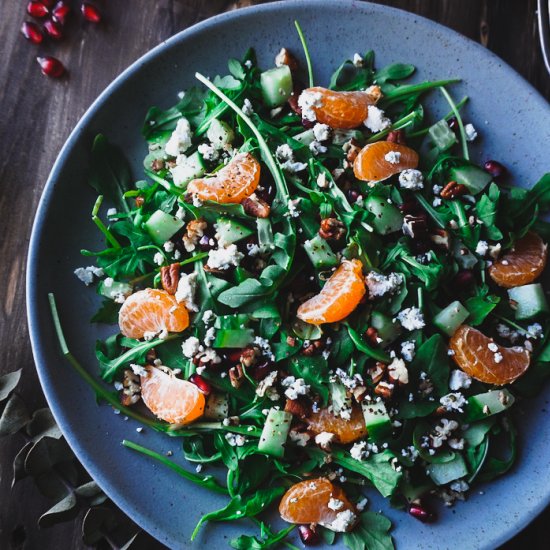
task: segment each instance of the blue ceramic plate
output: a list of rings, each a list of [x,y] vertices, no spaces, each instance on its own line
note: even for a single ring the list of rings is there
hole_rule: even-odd
[[[89,214],[94,198],[84,179],[93,137],[100,131],[125,149],[137,178],[147,148],[139,133],[147,109],[153,105],[167,107],[176,102],[176,92],[194,84],[194,73],[198,70],[207,75],[225,74],[228,57],[240,57],[249,46],[255,47],[262,67],[272,66],[274,54],[283,46],[301,52],[293,21],[300,20],[310,45],[317,83],[326,85],[337,64],[357,51],[376,50],[377,66],[397,61],[414,63],[418,68],[416,79],[441,79],[459,76],[464,82],[452,89],[457,99],[467,93],[472,99],[466,111],[466,120],[474,122],[481,136],[474,147],[474,156],[504,160],[519,185],[532,185],[548,167],[548,144],[550,140],[550,113],[547,103],[517,74],[484,48],[442,26],[396,9],[352,1],[312,0],[269,4],[220,15],[184,31],[151,51],[125,71],[95,102],[69,137],[50,175],[36,217],[29,254],[27,290],[29,324],[36,365],[47,400],[65,436],[81,462],[114,502],[140,525],[172,549],[190,546],[189,536],[200,515],[221,506],[224,500],[187,483],[170,471],[120,446],[125,437],[165,453],[172,449],[180,462],[179,441],[147,430],[136,434],[137,423],[114,415],[110,406],[97,406],[92,392],[60,356],[47,303],[47,292],[55,292],[71,349],[90,371],[95,373],[94,342],[112,331],[112,327],[99,327],[88,322],[98,304],[98,297],[73,276],[73,269],[86,263],[79,253],[80,248],[96,249],[100,244]],[[394,522],[394,535],[398,548],[494,548],[521,530],[550,502],[550,425],[545,408],[549,394],[545,390],[539,398],[525,404],[521,422],[520,443],[521,455],[515,470],[451,510],[443,510],[436,525],[423,525],[372,495],[371,510],[383,509]],[[250,527],[243,521],[241,525],[213,524],[204,528],[194,546],[208,544],[211,549],[228,548],[228,540]]]

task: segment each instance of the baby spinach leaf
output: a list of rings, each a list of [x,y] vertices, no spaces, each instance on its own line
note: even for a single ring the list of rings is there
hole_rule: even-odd
[[[242,535],[230,541],[230,546],[238,550],[266,550],[275,546],[286,538],[291,531],[296,527],[292,525],[273,534],[262,521],[261,526],[261,534],[259,540],[257,537]]]
[[[343,538],[344,544],[351,550],[394,550],[394,546],[391,535],[389,533],[392,525],[390,520],[381,514],[372,512],[363,512],[359,517],[359,524],[349,533],[344,533]]]
[[[465,305],[470,314],[468,320],[468,324],[475,326],[480,325],[497,305],[500,301],[499,297],[495,295],[486,295],[484,296],[475,296],[466,300]]]
[[[329,392],[328,385],[329,379],[328,366],[328,362],[323,356],[313,356],[309,357],[301,355],[293,357],[290,361],[289,366],[290,373],[297,378],[303,378],[306,384],[310,385],[313,391],[319,394],[323,404],[327,404]]]

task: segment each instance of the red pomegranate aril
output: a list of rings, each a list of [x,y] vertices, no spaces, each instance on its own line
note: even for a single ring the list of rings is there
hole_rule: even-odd
[[[420,503],[412,503],[409,507],[408,512],[411,516],[420,521],[424,523],[432,522],[434,519],[434,515],[428,510]]]
[[[61,77],[65,72],[65,68],[63,64],[57,59],[53,57],[49,56],[39,57],[36,58],[41,68],[43,74],[50,77],[57,78]]]
[[[471,287],[475,282],[475,277],[474,273],[470,270],[463,270],[458,272],[454,278],[454,287],[458,290],[465,290]]]
[[[196,385],[201,392],[206,395],[210,394],[212,390],[210,383],[204,378],[200,374],[195,373],[190,376],[189,381]]]
[[[456,117],[450,117],[447,122],[450,129],[454,131],[456,131],[460,128],[459,127],[458,121]]]
[[[356,202],[358,202],[357,201],[361,195],[360,191],[356,189],[352,188],[351,188],[347,190],[348,201],[352,204]]]
[[[40,2],[41,3],[45,5],[46,7],[50,8],[55,4],[56,0],[39,0]]]
[[[390,132],[387,136],[386,141],[405,145],[406,143],[405,134],[403,130],[395,130]]]
[[[484,164],[484,168],[494,179],[499,178],[505,175],[507,171],[506,167],[499,162],[494,160],[489,160]]]
[[[98,8],[94,5],[88,2],[84,2],[81,7],[82,14],[87,21],[98,24],[102,18],[101,14]]]
[[[241,356],[242,352],[242,349],[235,349],[237,350],[233,350],[226,352],[226,355],[229,362],[233,364],[241,362],[240,361]]]
[[[298,530],[300,538],[304,545],[316,545],[319,541],[319,537],[317,533],[310,527],[306,525],[299,525]]]
[[[42,18],[48,15],[49,11],[48,7],[44,3],[37,1],[32,1],[27,4],[27,13],[31,16],[37,18]]]
[[[268,374],[272,371],[274,366],[272,362],[268,361],[263,362],[253,366],[251,370],[251,374],[252,378],[256,381],[260,381],[267,377]]]
[[[60,24],[52,19],[50,19],[44,23],[44,29],[51,38],[55,40],[62,40],[64,37],[62,28]]]
[[[59,24],[64,25],[66,21],[66,19],[69,14],[71,10],[70,6],[64,1],[59,1],[55,6],[52,11],[52,16]]]
[[[21,27],[21,32],[26,39],[35,44],[40,44],[43,40],[43,34],[39,26],[32,22],[24,22]]]

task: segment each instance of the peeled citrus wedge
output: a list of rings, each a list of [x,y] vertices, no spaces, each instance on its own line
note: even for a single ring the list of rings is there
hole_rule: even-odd
[[[465,325],[461,325],[452,336],[449,343],[450,348],[454,353],[452,357],[461,370],[473,378],[482,382],[499,386],[512,383],[527,371],[530,363],[530,353],[523,348],[508,348],[495,344],[493,340],[472,327]]]
[[[147,366],[147,375],[141,375],[141,397],[146,406],[155,416],[172,424],[187,424],[200,417],[203,413],[205,405],[205,397],[198,387],[190,382],[176,378],[172,373],[167,373],[160,369],[152,366]]]
[[[324,408],[315,413],[311,413],[305,420],[308,425],[308,430],[312,432],[316,435],[324,432],[333,433],[338,439],[339,443],[345,444],[353,442],[366,436],[367,432],[363,415],[360,408],[354,406],[350,420],[345,420],[339,416],[335,416],[328,408]]]
[[[518,240],[510,251],[506,253],[493,264],[489,269],[489,276],[500,286],[506,288],[510,288],[531,283],[539,277],[545,267],[547,259],[547,246],[537,234],[533,232],[528,232],[525,236]]]
[[[298,318],[307,323],[318,325],[324,323],[337,322],[347,317],[358,305],[366,292],[365,284],[362,272],[362,264],[360,260],[355,259],[351,260],[344,260],[340,266],[327,281],[319,294],[304,302],[298,309],[297,314]]]
[[[418,154],[412,149],[408,147],[394,142],[384,141],[380,141],[371,144],[367,144],[359,153],[355,159],[353,169],[356,178],[363,181],[381,181],[390,177],[406,169],[413,169],[417,168],[419,161]]]
[[[121,333],[125,336],[137,339],[143,338],[147,333],[156,334],[164,330],[171,332],[183,332],[189,325],[189,317],[188,312],[184,305],[177,302],[174,296],[164,290],[147,288],[134,293],[125,300],[119,312],[118,320]]]
[[[187,187],[187,193],[203,201],[209,200],[221,203],[240,203],[254,193],[259,183],[260,175],[260,164],[249,152],[237,154],[226,166],[221,169],[212,177],[195,179],[190,182]]]
[[[312,107],[317,121],[336,129],[351,129],[360,126],[366,119],[368,115],[368,106],[376,103],[380,94],[373,94],[363,91],[335,91],[320,87],[313,87],[305,90],[302,93],[320,94],[321,98],[316,103],[319,105]]]
[[[282,519],[290,523],[299,524],[318,524],[335,531],[349,531],[353,527],[355,518],[355,508],[349,500],[342,489],[326,478],[315,478],[317,479],[306,480],[295,484],[283,495],[279,507],[279,511]],[[348,524],[340,525],[341,522],[335,521],[339,513],[351,511],[353,520]],[[329,501],[334,508],[338,507],[337,511],[329,507]]]

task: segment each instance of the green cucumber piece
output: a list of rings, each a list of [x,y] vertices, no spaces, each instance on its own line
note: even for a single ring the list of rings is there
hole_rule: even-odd
[[[473,165],[464,165],[466,166],[453,167],[450,171],[450,179],[466,186],[471,194],[475,195],[479,193],[492,181],[492,177],[489,173],[478,167]]]
[[[221,217],[216,222],[215,226],[219,241],[224,244],[232,244],[248,237],[254,234],[254,231],[242,223],[230,218]]]
[[[366,209],[374,215],[374,219],[370,222],[376,232],[383,235],[395,232],[401,230],[403,223],[403,216],[397,207],[392,204],[388,203],[386,198],[378,196],[370,196],[366,198],[364,205]]]
[[[338,382],[331,382],[330,385],[331,400],[333,412],[336,416],[341,416],[341,413],[347,411],[351,416],[352,406],[352,402],[351,397],[347,395],[347,391],[344,385]]]
[[[254,338],[254,331],[251,329],[242,329],[221,329],[217,331],[213,344],[213,348],[243,348],[253,342]]]
[[[191,155],[180,161],[175,167],[171,169],[174,185],[183,189],[191,180],[204,176],[206,169],[202,156],[196,151]]]
[[[365,136],[358,130],[345,130],[335,129],[333,132],[332,143],[335,145],[343,145],[347,142],[351,140],[352,138],[356,140],[360,143],[364,143]]]
[[[315,137],[314,133],[312,129],[308,129],[294,136],[293,139],[296,140],[306,146],[309,146],[314,140],[315,142]]]
[[[259,440],[258,449],[261,452],[280,459],[284,456],[285,446],[292,419],[292,414],[284,411],[271,408],[267,416],[266,421]]]
[[[272,247],[274,244],[273,229],[272,231],[271,221],[267,218],[257,218],[256,222],[257,228],[258,239],[258,243],[260,247]]]
[[[372,311],[370,322],[370,326],[376,329],[378,337],[381,339],[380,346],[385,347],[398,338],[401,333],[401,327],[398,323],[394,323],[392,318],[379,311]]]
[[[511,407],[515,400],[514,396],[506,389],[490,390],[488,392],[472,396],[468,398],[468,404],[464,418],[465,422],[471,422],[483,419],[502,412]]]
[[[304,248],[311,262],[316,269],[324,269],[337,266],[339,262],[338,258],[332,251],[326,240],[321,237],[317,234],[310,240],[306,240],[304,243]]]
[[[366,427],[368,433],[368,437],[374,441],[379,441],[390,435],[392,431],[391,420],[387,412],[387,409],[382,401],[376,402],[364,400],[361,404]]]
[[[213,326],[217,329],[236,329],[245,328],[249,325],[250,319],[248,314],[235,314],[231,315],[223,315],[217,316]]]
[[[468,475],[468,469],[462,455],[456,454],[454,458],[447,462],[432,463],[427,468],[429,475],[436,485],[443,485],[464,477]]]
[[[207,137],[215,149],[223,149],[232,143],[235,137],[235,131],[225,122],[214,118],[211,122],[207,131]]]
[[[549,312],[548,304],[542,285],[537,283],[512,288],[508,290],[509,298],[514,302],[515,316],[516,320],[523,320],[530,319],[543,312]]]
[[[450,128],[446,120],[440,120],[428,129],[428,133],[431,140],[439,152],[443,152],[459,142],[458,141],[455,134]]]
[[[184,223],[183,221],[161,210],[156,210],[144,224],[145,228],[155,243],[161,245],[167,241],[178,231],[183,227]]]
[[[433,323],[438,329],[449,336],[452,336],[458,327],[466,320],[469,315],[469,312],[463,304],[459,301],[454,301],[434,316]]]
[[[212,393],[207,397],[204,412],[204,417],[208,419],[217,420],[223,420],[229,416],[229,400],[227,394]]]
[[[265,104],[269,107],[276,107],[284,104],[289,98],[293,90],[292,74],[287,64],[271,69],[260,74],[260,83],[262,95]]]
[[[478,262],[478,258],[473,254],[469,250],[462,242],[457,240],[454,243],[452,251],[455,259],[459,265],[463,269],[472,269]]]
[[[117,296],[130,294],[133,288],[132,285],[123,282],[113,281],[110,287],[105,284],[105,280],[102,280],[98,286],[98,290],[99,294],[110,299],[115,299]]]

